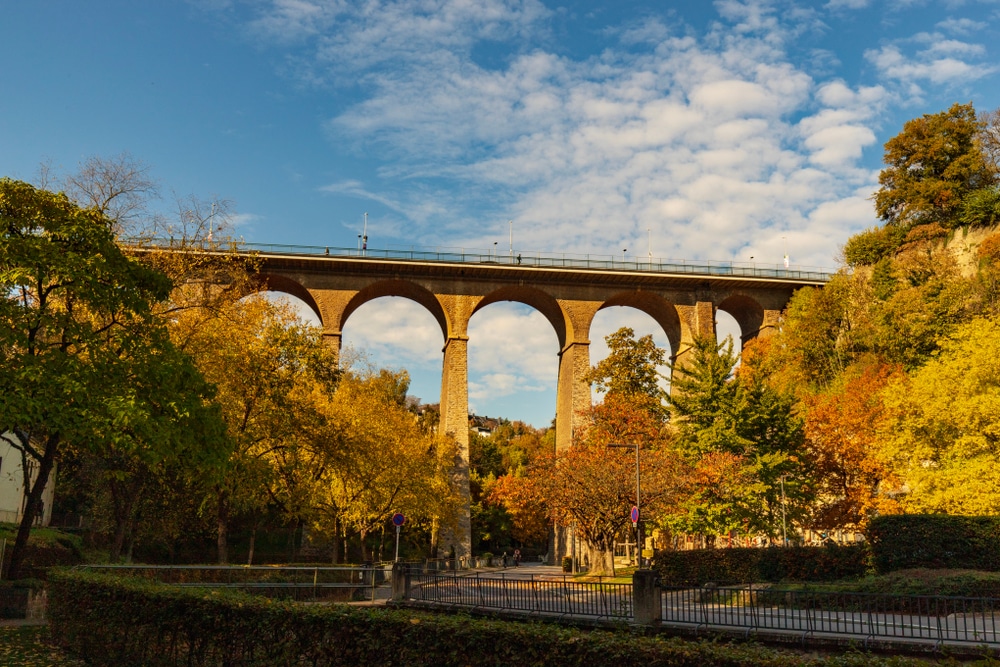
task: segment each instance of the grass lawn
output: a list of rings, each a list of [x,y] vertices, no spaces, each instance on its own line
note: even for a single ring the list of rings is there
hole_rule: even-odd
[[[28,666],[47,667],[82,666],[86,663],[70,657],[62,650],[48,643],[49,631],[48,626],[6,626],[0,626],[0,665],[15,667]]]

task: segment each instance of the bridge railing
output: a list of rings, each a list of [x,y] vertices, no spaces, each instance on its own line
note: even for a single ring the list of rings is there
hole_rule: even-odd
[[[782,279],[815,282],[827,282],[835,272],[826,268],[797,266],[786,268],[782,265],[728,261],[640,258],[612,255],[564,253],[556,254],[523,251],[513,255],[508,253],[500,254],[486,250],[441,247],[432,249],[403,248],[363,249],[325,246],[274,244],[235,242],[215,243],[165,238],[133,239],[125,241],[135,247],[198,250],[231,250],[272,255],[327,257],[401,261],[457,263],[522,267],[578,269],[615,271]]]

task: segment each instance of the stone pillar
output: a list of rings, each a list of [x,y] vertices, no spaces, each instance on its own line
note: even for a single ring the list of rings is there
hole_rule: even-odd
[[[764,310],[763,321],[759,331],[757,335],[762,338],[766,338],[769,337],[775,333],[780,322],[781,312],[780,310]]]
[[[397,562],[392,565],[391,600],[397,602],[407,601],[410,597],[411,581],[409,564]]]
[[[560,353],[559,373],[557,383],[556,432],[556,451],[564,451],[571,446],[575,432],[582,422],[582,413],[591,406],[590,384],[583,378],[590,369],[589,340],[569,342]]]
[[[468,378],[468,337],[464,335],[453,335],[446,340],[444,351],[439,429],[441,433],[453,437],[457,444],[457,450],[453,473],[463,503],[457,518],[457,533],[446,527],[442,528],[439,546],[447,551],[449,546],[454,546],[456,559],[471,556],[471,534],[469,472]]]
[[[678,314],[682,322],[679,349],[673,353],[673,364],[682,370],[687,363],[688,356],[693,346],[695,337],[706,336],[716,339],[715,314],[715,308],[713,302],[699,301],[693,306],[677,306]]]
[[[633,573],[633,617],[636,624],[643,625],[658,625],[662,619],[662,605],[658,570],[640,569]]]
[[[342,331],[330,331],[324,330],[322,334],[322,339],[325,345],[331,349],[336,360],[339,365],[339,359],[342,346]]]

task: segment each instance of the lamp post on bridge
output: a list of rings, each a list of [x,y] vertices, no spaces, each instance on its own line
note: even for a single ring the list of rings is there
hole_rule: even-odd
[[[606,446],[609,448],[630,448],[635,450],[636,482],[636,501],[634,511],[632,516],[634,523],[636,534],[636,564],[640,569],[642,566],[642,532],[640,502],[640,459],[639,457],[640,445],[636,444],[611,443]]]

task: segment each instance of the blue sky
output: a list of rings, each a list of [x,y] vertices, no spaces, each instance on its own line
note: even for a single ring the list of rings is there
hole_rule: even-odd
[[[998,107],[998,1],[840,0],[809,3],[755,1],[702,3],[618,1],[464,0],[348,1],[282,0],[165,2],[37,0],[5,3],[0,30],[0,174],[33,181],[43,160],[64,174],[88,157],[129,153],[151,166],[168,209],[172,193],[231,200],[238,234],[248,241],[354,247],[366,211],[370,247],[505,247],[511,227],[516,251],[628,254],[780,263],[786,248],[793,265],[832,267],[846,237],[875,223],[869,196],[876,189],[882,144],[910,118],[971,100],[980,111]],[[556,339],[543,317],[521,306],[498,303],[475,316],[470,329],[470,396],[474,411],[547,424],[555,409]],[[404,300],[387,300],[361,308],[344,330],[347,344],[382,364],[409,368],[415,395],[436,402],[440,379],[440,332],[429,315]],[[601,337],[627,322],[643,333],[655,330],[645,315],[603,310],[592,333],[594,361],[602,355]]]

